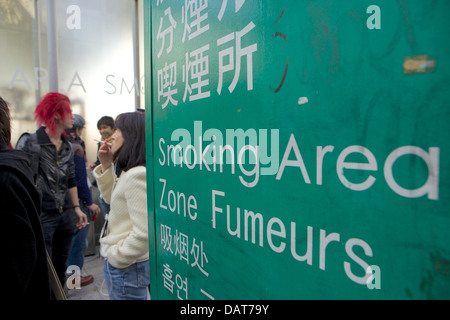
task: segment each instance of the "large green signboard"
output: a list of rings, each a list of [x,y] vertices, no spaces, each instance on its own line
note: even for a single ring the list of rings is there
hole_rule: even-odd
[[[448,93],[450,86],[450,2],[445,0],[431,1],[354,0],[332,1],[187,0],[183,1],[154,0],[146,2],[147,94],[149,213],[152,284],[152,299],[450,299],[450,99]]]

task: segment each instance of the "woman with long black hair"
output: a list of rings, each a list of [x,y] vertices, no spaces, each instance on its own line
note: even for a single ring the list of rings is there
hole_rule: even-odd
[[[98,184],[99,189],[106,202],[110,204],[110,209],[106,234],[101,240],[101,250],[106,256],[104,271],[105,279],[110,299],[115,300],[147,300],[147,290],[150,281],[149,264],[147,209],[145,146],[145,118],[143,114],[134,112],[120,114],[115,120],[116,130],[112,137],[111,144],[103,143],[99,150],[98,155],[101,164],[95,168],[93,172]]]

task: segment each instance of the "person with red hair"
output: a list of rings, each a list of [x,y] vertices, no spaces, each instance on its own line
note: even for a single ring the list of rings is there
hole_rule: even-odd
[[[73,122],[72,112],[71,110],[70,99],[65,95],[55,92],[51,92],[46,95],[37,106],[34,112],[35,118],[37,122],[38,126],[45,125],[48,132],[50,136],[55,136],[58,140],[59,138],[56,125],[61,123],[59,122],[65,120],[72,121],[72,124],[69,129],[72,128]]]
[[[73,120],[70,99],[65,95],[55,92],[51,92],[46,95],[37,106],[34,113],[39,128],[34,134],[24,133],[17,142],[16,149],[22,150],[33,155],[35,167],[35,183],[42,196],[40,219],[43,231],[45,243],[62,286],[65,284],[65,272],[73,235],[73,223],[72,216],[74,212],[77,220],[76,226],[80,229],[87,225],[87,218],[80,208],[75,173],[74,154],[72,146],[65,136],[65,130],[73,127]]]

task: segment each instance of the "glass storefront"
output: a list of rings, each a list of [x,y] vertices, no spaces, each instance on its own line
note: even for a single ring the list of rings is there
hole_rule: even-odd
[[[86,120],[86,129],[84,133],[89,161],[95,160],[97,144],[92,140],[99,137],[96,125],[99,118],[105,115],[114,117],[123,112],[134,111],[137,107],[144,108],[143,39],[143,0],[0,0],[0,82],[0,94],[10,105],[12,120],[12,141],[13,147],[23,131],[35,131],[36,125],[33,119],[33,111],[40,98],[50,91],[58,91],[67,95],[71,99],[73,112],[82,115]]]

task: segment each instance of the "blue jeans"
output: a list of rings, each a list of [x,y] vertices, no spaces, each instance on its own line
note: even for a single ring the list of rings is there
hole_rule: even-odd
[[[108,291],[110,300],[147,300],[147,290],[150,283],[150,275],[149,260],[135,263],[128,267],[121,269],[114,267],[106,261],[104,265],[104,278]]]
[[[79,229],[75,227],[69,256],[67,262],[67,266],[73,265],[77,265],[81,269],[83,268],[84,260],[84,256],[85,250],[87,246],[87,238],[89,233],[89,229],[90,225],[88,224],[85,228]],[[83,203],[85,202],[80,200],[80,208],[87,216],[87,221],[90,222],[90,211],[88,207]]]

